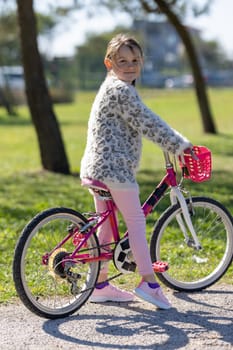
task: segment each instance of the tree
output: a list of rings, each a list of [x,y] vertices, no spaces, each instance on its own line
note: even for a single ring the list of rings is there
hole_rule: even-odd
[[[75,58],[77,69],[77,74],[79,82],[79,89],[94,89],[98,88],[101,82],[106,74],[106,68],[103,61],[107,45],[111,38],[116,34],[125,29],[126,28],[118,27],[113,31],[99,35],[93,34],[89,34],[84,44],[79,46],[76,51]]]
[[[206,92],[205,85],[205,81],[203,76],[201,70],[197,53],[189,32],[185,26],[184,26],[179,18],[173,10],[172,12],[172,6],[175,6],[178,1],[174,0],[154,0],[154,3],[156,3],[160,11],[166,15],[170,22],[175,28],[184,44],[189,59],[193,74],[196,94],[198,101],[203,123],[204,131],[208,133],[216,134],[216,128],[214,124]],[[150,11],[154,9],[149,6],[146,0],[140,0],[143,6]]]
[[[14,98],[11,89],[5,76],[2,69],[3,66],[9,66],[18,63],[20,59],[19,54],[19,47],[17,33],[17,25],[15,13],[6,11],[1,14],[0,27],[0,65],[1,69],[0,74],[1,75],[0,79],[2,80],[0,88],[0,102],[5,108],[9,116],[16,116],[17,114],[14,107]]]
[[[0,66],[7,65],[18,65],[20,60],[20,47],[18,37],[18,32],[17,19],[15,11],[6,11],[0,15],[0,53],[1,51],[0,59]]]
[[[43,69],[42,61],[39,52],[37,42],[37,24],[35,14],[33,8],[33,0],[17,0],[17,8],[20,31],[20,38],[25,79],[26,89],[26,94],[33,123],[35,127],[39,144],[41,158],[42,164],[44,169],[59,173],[68,174],[70,173],[69,165],[58,123],[54,113],[51,99],[46,82]]]
[[[180,37],[185,47],[193,74],[195,90],[201,114],[204,132],[216,134],[217,133],[210,108],[206,91],[204,78],[201,69],[198,56],[191,36],[187,27],[183,24],[181,19],[184,15],[187,7],[191,5],[192,2],[183,0],[137,0],[129,2],[128,0],[104,0],[104,3],[111,8],[119,8],[119,5],[126,11],[130,13],[133,17],[142,16],[142,12],[149,14],[162,14],[166,16],[171,24],[172,24]],[[203,4],[201,9],[199,8],[193,3],[193,10],[197,16],[208,10],[211,1],[208,1]]]
[[[203,62],[204,67],[209,70],[215,70],[225,68],[227,60],[227,57],[222,48],[217,41],[213,40],[205,41],[201,39],[198,42],[199,51],[201,55]]]
[[[104,76],[106,72],[103,62],[103,57],[107,44],[108,40],[102,35],[100,36],[89,36],[85,43],[77,48],[76,59],[77,68],[77,72],[79,79],[79,89],[89,89],[96,88],[100,83]]]

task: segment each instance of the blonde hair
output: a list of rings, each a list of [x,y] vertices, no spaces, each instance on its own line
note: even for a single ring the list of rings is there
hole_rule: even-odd
[[[105,59],[114,59],[121,46],[125,45],[126,46],[132,51],[134,51],[134,47],[138,49],[140,53],[142,58],[143,58],[143,51],[140,45],[135,38],[132,37],[126,34],[119,34],[112,38],[107,47],[106,53],[105,55]]]

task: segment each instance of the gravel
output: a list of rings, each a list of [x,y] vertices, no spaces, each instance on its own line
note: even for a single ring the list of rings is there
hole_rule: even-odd
[[[57,349],[96,350],[120,349],[127,350],[147,350],[152,349],[159,350],[190,349],[195,350],[216,349],[227,350],[233,349],[233,285],[216,284],[215,286],[201,292],[191,293],[180,293],[169,290],[165,291],[174,307],[169,310],[159,310],[148,304],[137,299],[131,303],[112,303],[96,304],[86,303],[78,312],[71,316],[63,319],[51,320],[40,318],[29,311],[19,302],[0,306],[1,323],[0,328],[0,349],[8,350],[53,350]]]

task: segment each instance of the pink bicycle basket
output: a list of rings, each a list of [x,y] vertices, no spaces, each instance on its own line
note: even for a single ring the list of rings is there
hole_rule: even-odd
[[[185,178],[190,179],[195,182],[202,182],[207,181],[211,178],[212,164],[211,151],[207,148],[203,146],[193,146],[193,150],[198,158],[198,160],[193,159],[191,155],[192,154],[184,154],[185,166],[186,169],[183,172]],[[180,159],[180,165],[183,169],[184,167]]]

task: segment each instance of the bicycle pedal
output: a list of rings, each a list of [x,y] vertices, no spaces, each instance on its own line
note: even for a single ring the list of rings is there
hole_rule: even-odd
[[[157,261],[153,263],[152,266],[155,273],[162,273],[168,270],[169,268],[169,264],[167,262]]]

